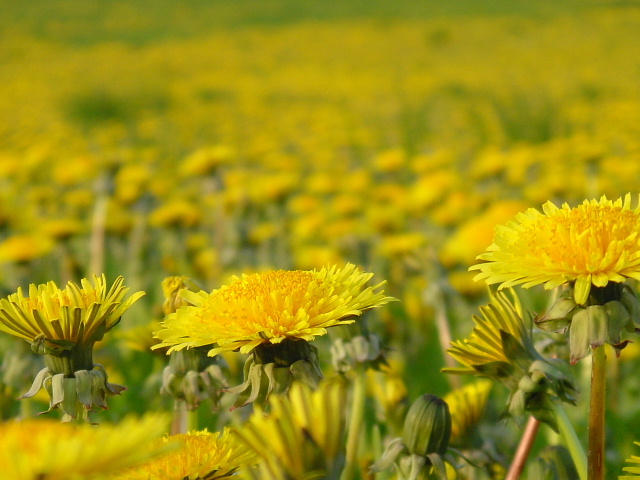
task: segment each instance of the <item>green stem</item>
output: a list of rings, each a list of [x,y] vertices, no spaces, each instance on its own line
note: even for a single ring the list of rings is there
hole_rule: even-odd
[[[194,410],[188,410],[187,415],[187,431],[189,432],[198,430],[198,410],[196,409]]]
[[[364,372],[359,372],[355,378],[352,395],[352,407],[350,415],[346,448],[346,461],[341,480],[352,480],[356,478],[357,465],[360,436],[364,420],[364,410],[366,393]]]
[[[560,402],[551,402],[553,407],[557,424],[561,434],[563,437],[571,456],[579,476],[580,480],[587,480],[587,460],[584,449],[565,411]]]
[[[175,399],[174,402],[173,416],[171,428],[171,435],[186,433],[188,429],[187,411],[186,406],[183,400]]]
[[[591,386],[589,418],[588,471],[588,480],[604,480],[604,476],[605,416],[606,372],[606,355],[604,345],[592,349],[592,365]]]

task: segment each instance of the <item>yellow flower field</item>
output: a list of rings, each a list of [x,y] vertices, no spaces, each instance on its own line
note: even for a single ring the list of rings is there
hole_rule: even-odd
[[[136,292],[130,301],[105,305],[108,327],[85,333],[82,318],[93,318],[92,302],[64,297],[65,309],[12,310],[13,300],[3,300],[0,345],[0,418],[6,423],[42,412],[110,424],[157,409],[175,413],[169,432],[182,434],[205,430],[250,448],[262,425],[276,433],[277,420],[252,415],[250,430],[240,430],[251,409],[268,414],[270,402],[284,419],[282,395],[344,409],[346,421],[311,448],[300,448],[295,468],[282,464],[273,450],[263,464],[220,464],[240,478],[276,478],[279,471],[304,471],[305,478],[411,478],[425,459],[432,475],[450,475],[456,463],[438,453],[402,457],[398,436],[409,403],[426,393],[454,399],[455,445],[482,468],[459,468],[461,479],[501,478],[509,467],[525,421],[499,423],[500,413],[527,414],[565,434],[566,423],[550,419],[562,401],[579,437],[587,447],[590,352],[608,352],[606,473],[621,475],[625,459],[637,454],[637,350],[632,343],[640,313],[637,301],[638,196],[640,188],[640,66],[633,52],[640,48],[640,3],[631,1],[405,1],[228,0],[71,2],[64,0],[29,0],[3,6],[0,34],[0,300],[47,290],[53,299],[67,283],[67,296],[94,281]],[[54,371],[60,351],[75,352],[69,343],[90,333],[99,341],[80,363],[110,387],[109,410],[93,412],[105,403],[86,377]],[[480,374],[475,358],[501,360],[482,363],[481,376],[504,379],[517,393],[482,386],[482,406],[468,406],[470,380],[450,373]],[[519,313],[503,320],[507,298],[488,290],[485,280],[509,288]],[[523,478],[531,478],[551,461],[537,444]],[[16,463],[16,480],[94,478],[88,474],[34,477]],[[288,419],[275,435],[285,445],[302,436]],[[46,348],[47,377],[30,391]],[[48,335],[60,325],[73,325],[73,335]],[[321,442],[342,438],[345,452]],[[160,442],[143,441],[147,459]],[[178,283],[171,293],[162,287],[168,276]],[[571,376],[557,365],[571,359]],[[305,380],[315,393],[291,385]],[[330,449],[330,459],[312,457]],[[625,205],[618,217],[606,212]],[[598,261],[604,273],[589,270]]]

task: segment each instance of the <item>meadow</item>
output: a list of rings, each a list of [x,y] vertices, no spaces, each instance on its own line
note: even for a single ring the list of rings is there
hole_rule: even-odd
[[[640,57],[640,3],[633,1],[373,1],[265,0],[105,1],[31,0],[1,3],[0,32],[0,292],[3,298],[21,288],[53,281],[60,286],[104,273],[110,283],[121,274],[131,292],[146,291],[96,347],[95,358],[126,391],[108,399],[108,409],[91,416],[96,422],[117,424],[130,414],[174,410],[175,400],[159,391],[168,356],[150,348],[166,310],[162,284],[166,277],[185,276],[208,292],[228,283],[231,275],[256,274],[270,270],[309,270],[350,263],[375,274],[373,284],[385,280],[384,293],[399,300],[365,312],[368,328],[384,346],[388,367],[358,371],[368,381],[357,465],[348,478],[404,478],[392,469],[373,474],[369,470],[400,430],[407,406],[424,393],[444,397],[472,380],[440,371],[458,364],[446,351],[452,340],[468,337],[474,326],[472,318],[490,299],[487,285],[468,270],[493,242],[495,228],[531,207],[539,210],[547,201],[574,206],[603,195],[613,200],[640,192]],[[504,478],[523,430],[515,421],[503,418],[509,390],[499,385],[457,407],[471,416],[457,446],[481,466],[461,471],[461,479]],[[630,455],[637,455],[640,426],[638,348],[631,342],[617,358],[609,347],[606,478],[617,478]],[[49,400],[44,392],[20,401],[43,364],[20,340],[2,333],[1,420],[29,417],[47,408]],[[221,409],[203,400],[192,424],[214,432],[247,418],[251,405],[228,412],[235,395],[221,397]],[[570,367],[579,395],[566,411],[586,447],[590,358]],[[517,290],[528,322],[551,305],[549,292],[537,287]],[[335,337],[326,335],[314,341],[325,377],[335,376]],[[244,355],[223,351],[230,385],[242,384]],[[564,440],[542,424],[530,457]],[[566,355],[566,337],[554,335],[554,355]],[[549,335],[532,334],[541,350],[549,347]]]

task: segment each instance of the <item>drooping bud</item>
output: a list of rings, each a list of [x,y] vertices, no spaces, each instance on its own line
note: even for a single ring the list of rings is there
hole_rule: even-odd
[[[565,329],[570,325],[572,316],[575,310],[580,307],[576,304],[572,290],[568,289],[559,297],[544,315],[537,317],[534,321],[537,327],[545,331],[554,332],[560,331]]]
[[[413,403],[408,412],[404,423],[403,440],[410,454],[425,456],[434,453],[444,455],[449,445],[452,424],[450,411],[446,402],[437,396],[427,394],[420,397]]]

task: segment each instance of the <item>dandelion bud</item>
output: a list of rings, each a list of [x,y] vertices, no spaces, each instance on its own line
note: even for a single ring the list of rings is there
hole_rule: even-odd
[[[574,299],[573,291],[569,288],[564,294],[559,297],[545,314],[535,319],[536,325],[542,330],[554,332],[565,329],[570,324],[572,315],[578,307]]]
[[[404,425],[403,439],[408,449],[409,453],[424,456],[434,453],[444,455],[448,447],[451,434],[452,421],[450,412],[447,403],[439,397],[427,394],[420,397],[412,404],[406,417]]]

